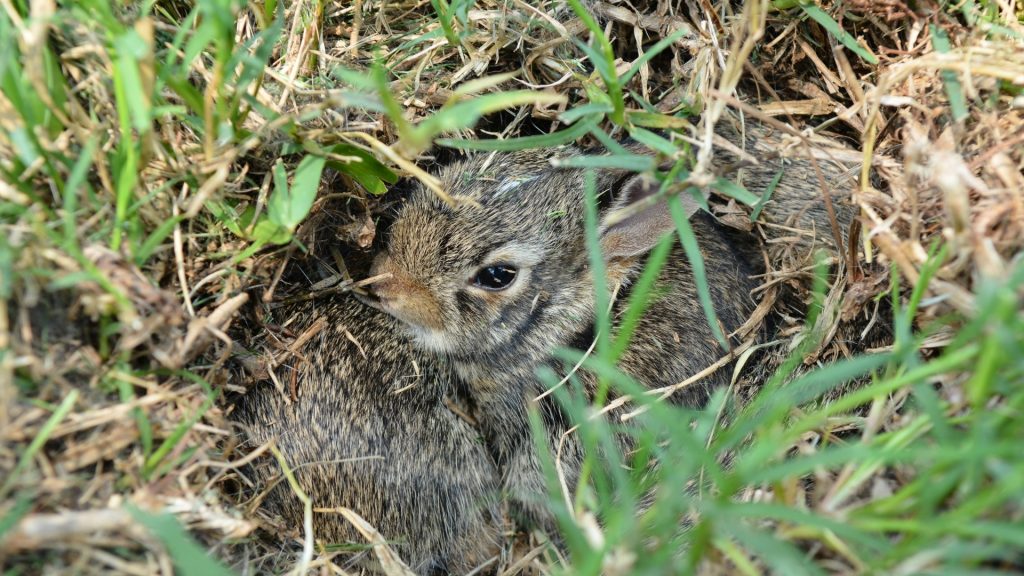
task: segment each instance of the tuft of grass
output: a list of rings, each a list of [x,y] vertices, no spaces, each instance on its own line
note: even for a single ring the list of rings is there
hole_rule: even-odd
[[[1018,563],[1024,540],[1020,496],[1024,487],[1024,462],[1016,445],[1022,429],[1013,407],[1024,401],[1019,378],[1023,373],[1024,333],[1020,313],[1024,266],[1018,264],[1009,278],[984,290],[977,317],[965,319],[962,336],[938,356],[923,363],[918,353],[924,337],[912,335],[890,353],[859,356],[818,368],[793,379],[792,370],[800,363],[784,362],[774,380],[785,386],[769,384],[743,408],[728,400],[729,392],[721,389],[703,410],[688,409],[653,400],[637,384],[615,370],[613,356],[599,347],[582,364],[647,409],[625,430],[607,420],[588,418],[588,407],[561,393],[564,408],[580,423],[582,438],[596,438],[588,446],[591,496],[577,499],[574,509],[567,510],[559,490],[552,494],[551,507],[558,511],[571,555],[564,573],[599,574],[613,566],[632,574],[687,573],[712,563],[747,573],[825,574],[836,571],[878,573],[902,570],[914,564],[930,573],[991,569]],[[932,384],[951,374],[972,374],[965,384],[974,398],[939,397]],[[895,410],[894,402],[902,402],[900,427],[871,430],[869,421],[882,411]],[[634,442],[633,455],[608,456],[615,433],[628,433]],[[865,376],[869,381],[824,403],[815,402]],[[1005,350],[995,370],[986,351],[993,340]],[[794,480],[812,474],[818,480],[813,492],[806,494]],[[589,516],[601,520],[599,535],[586,532]],[[861,434],[841,431],[852,422],[868,427]],[[917,312],[911,304],[900,312],[904,324]],[[994,412],[964,408],[994,404],[1005,408]],[[881,482],[888,487],[885,495],[868,496]],[[649,508],[632,508],[646,497],[654,498]],[[610,470],[615,462],[628,462],[628,470]],[[558,487],[553,463],[549,463],[552,486]],[[576,363],[580,356],[566,352],[565,360]],[[662,464],[652,469],[646,465],[651,457]],[[906,474],[910,476],[902,485],[894,479]],[[821,568],[826,558],[833,568]]]

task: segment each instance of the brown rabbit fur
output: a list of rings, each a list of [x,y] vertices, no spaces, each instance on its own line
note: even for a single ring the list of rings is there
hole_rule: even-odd
[[[504,487],[524,519],[549,528],[551,519],[540,501],[546,489],[530,435],[527,414],[530,405],[539,408],[553,448],[571,423],[550,397],[538,403],[533,400],[545,390],[535,373],[540,365],[559,367],[550,354],[558,347],[588,348],[594,336],[594,297],[584,229],[584,170],[552,168],[547,155],[525,152],[475,156],[445,169],[439,176],[447,193],[463,201],[452,207],[424,188],[413,194],[392,226],[385,251],[374,264],[373,274],[390,273],[391,278],[374,286],[380,307],[403,321],[418,348],[451,360],[460,376],[469,383],[478,413],[477,417],[502,474]],[[657,280],[663,295],[651,302],[619,364],[621,370],[649,388],[678,383],[724,356],[705,318],[687,257],[678,242]],[[761,218],[814,233],[803,247],[832,244],[830,220],[824,208],[817,172],[807,158],[780,159],[781,137],[762,126],[748,124],[743,131],[722,120],[716,134],[761,161],[743,168],[742,184],[758,196],[784,166],[784,173]],[[622,286],[612,312],[614,331],[626,304],[629,284],[637,277],[649,249],[674,228],[664,203],[612,225],[607,216],[651,193],[654,187],[641,179],[605,170],[596,177],[601,206],[600,240],[609,289]],[[744,323],[757,303],[752,295],[763,261],[754,235],[725,227],[691,200],[684,203],[702,252],[712,299],[726,335]],[[849,190],[854,172],[848,167],[820,158],[820,171],[834,192],[840,227],[845,231],[852,218],[852,208],[839,202],[839,193]],[[699,407],[711,390],[728,382],[731,370],[723,369],[674,395],[673,401]],[[570,489],[576,484],[583,451],[576,435],[569,435],[559,454]],[[715,167],[734,179],[737,174],[723,167],[736,164],[738,156],[718,150]],[[593,393],[595,381],[590,375],[578,374],[586,389]],[[579,149],[561,149],[556,156],[578,155]],[[499,289],[486,289],[493,283],[507,283]],[[767,237],[780,235],[769,227]]]
[[[297,398],[290,402],[270,384],[261,385],[245,394],[236,405],[235,415],[252,447],[274,440],[315,508],[349,507],[375,527],[417,574],[465,574],[497,554],[501,521],[498,499],[500,487],[495,467],[476,430],[444,405],[444,396],[456,382],[448,368],[410,347],[393,318],[363,305],[349,296],[336,296],[326,301],[310,301],[285,312],[299,317],[289,328],[299,334],[320,321],[325,326],[300,349],[294,375],[280,369],[277,374],[297,383]],[[304,507],[283,478],[276,460],[267,457],[251,468],[263,490],[273,478],[279,479],[262,504],[301,531]],[[314,535],[323,543],[366,542],[339,513],[314,513]]]

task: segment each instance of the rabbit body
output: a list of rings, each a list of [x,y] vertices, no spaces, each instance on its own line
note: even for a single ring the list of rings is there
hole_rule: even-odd
[[[439,176],[445,191],[462,202],[450,206],[424,188],[413,193],[391,227],[386,248],[374,264],[373,274],[391,273],[390,279],[374,286],[380,308],[402,320],[416,347],[449,360],[471,389],[479,424],[501,472],[503,485],[522,519],[550,529],[552,520],[542,502],[546,487],[531,437],[527,414],[532,405],[540,412],[552,451],[557,450],[570,489],[575,485],[584,453],[577,435],[562,436],[573,425],[551,397],[534,401],[546,389],[535,373],[541,365],[566,370],[551,354],[558,346],[587,350],[594,338],[595,302],[584,227],[584,170],[552,168],[548,156],[529,152],[481,154],[445,168]],[[683,250],[677,243],[655,283],[660,296],[651,301],[619,363],[620,370],[650,388],[678,383],[720,359],[726,352],[716,340],[699,301],[691,266]],[[816,168],[805,158],[771,160],[781,150],[780,136],[757,124],[741,130],[722,122],[717,136],[762,161],[744,169],[743,185],[759,196],[780,171],[784,172],[763,212],[764,219],[788,226],[768,229],[769,237],[811,230],[793,241],[808,247],[832,245],[830,219],[823,206],[819,173],[833,190],[842,191],[854,174],[848,165],[820,159]],[[613,335],[628,301],[629,285],[637,279],[649,249],[674,228],[663,203],[617,223],[607,217],[652,192],[651,185],[614,171],[599,171],[595,177],[601,212],[600,240],[609,290],[620,292],[612,308]],[[748,318],[757,303],[751,295],[763,264],[755,235],[726,227],[691,201],[685,207],[702,253],[712,300],[725,335],[735,330]],[[676,393],[671,400],[693,406],[704,403],[710,390],[727,382],[731,371],[723,369]],[[845,231],[852,217],[852,208],[840,202],[835,198],[839,226]],[[716,168],[738,161],[740,155],[721,150],[716,155]],[[593,394],[597,380],[582,371],[577,375],[588,393]],[[579,155],[579,149],[559,149],[558,156]]]
[[[410,347],[395,320],[346,296],[324,303],[304,303],[292,329],[298,333],[320,321],[324,327],[298,351],[302,359],[296,367],[297,399],[290,403],[272,385],[261,385],[243,396],[234,412],[253,448],[273,438],[315,508],[348,507],[373,525],[417,574],[467,573],[497,554],[501,519],[497,498],[500,488],[495,467],[479,438],[479,432],[444,405],[444,395],[455,381],[448,368]],[[314,513],[314,534],[322,543],[366,542],[340,513]],[[303,524],[303,504],[281,478],[262,504],[297,528]],[[252,467],[261,485],[282,474],[276,460],[267,457]]]

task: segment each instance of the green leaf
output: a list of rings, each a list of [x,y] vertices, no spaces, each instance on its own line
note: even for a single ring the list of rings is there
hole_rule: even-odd
[[[122,124],[122,140],[119,146],[119,151],[122,161],[117,167],[114,227],[111,242],[111,248],[115,250],[120,249],[123,234],[129,214],[129,209],[135,193],[139,178],[138,161],[139,150],[129,138],[131,129]],[[127,122],[127,118],[122,118],[122,122]],[[118,105],[119,113],[123,107]]]
[[[845,46],[856,54],[863,60],[871,64],[878,64],[877,58],[861,45],[858,43],[856,39],[840,27],[838,23],[828,14],[815,4],[811,3],[801,3],[800,8],[811,18],[819,24]]]
[[[635,140],[660,153],[673,158],[680,150],[676,145],[667,139],[655,133],[645,129],[637,127],[632,127],[629,131],[631,137]]]
[[[952,70],[942,70],[939,75],[942,78],[952,114],[955,121],[959,122],[968,117],[969,113],[962,85],[956,72]],[[933,24],[929,25],[933,47],[937,53],[945,54],[950,52],[951,46],[948,36],[945,31]]]
[[[855,542],[860,546],[876,552],[884,551],[887,546],[885,540],[869,533],[861,532],[847,523],[814,514],[807,511],[780,504],[765,502],[738,502],[725,507],[722,511],[723,515],[737,521],[743,518],[747,518],[759,520],[764,518],[784,521],[795,525],[816,527],[821,530],[833,532],[847,540]]]
[[[564,101],[564,97],[558,95],[522,90],[523,91],[499,92],[471,98],[446,107],[422,121],[415,128],[417,139],[428,140],[440,134],[471,127],[485,114],[527,104],[554,104]]]
[[[276,18],[270,26],[244,43],[240,50],[236,51],[228,65],[228,70],[235,70],[237,65],[241,64],[241,69],[235,82],[235,91],[239,94],[244,93],[253,81],[262,76],[265,70],[267,63],[276,47],[284,25],[284,20]]]
[[[655,166],[653,157],[634,154],[619,154],[617,155],[592,155],[572,156],[565,158],[552,158],[552,165],[559,167],[591,168],[598,169],[619,169],[637,172],[651,171]]]
[[[317,156],[307,155],[299,164],[295,170],[294,176],[290,188],[286,181],[283,165],[280,161],[275,165],[274,172],[275,188],[268,200],[268,214],[270,221],[281,226],[289,232],[293,232],[306,216],[311,208],[316,197],[323,168],[326,162],[325,158]]]
[[[585,134],[599,122],[601,116],[593,116],[584,119],[566,129],[550,134],[507,139],[474,140],[454,139],[438,139],[436,143],[443,146],[467,150],[490,151],[513,151],[538,148],[549,148],[565,144],[573,141]]]
[[[263,16],[265,21],[269,21],[273,19],[276,13],[277,5],[277,0],[265,0],[263,8]]]
[[[39,157],[39,154],[33,138],[30,136],[29,132],[22,127],[19,126],[12,129],[8,134],[15,149],[18,157],[24,165],[28,166],[34,164]]]
[[[151,454],[152,450],[153,430],[152,425],[147,415],[140,406],[137,405],[132,408],[132,413],[135,420],[143,450],[143,454],[147,456]],[[130,404],[134,402],[136,398],[132,384],[127,380],[123,378],[115,377],[115,385],[118,390],[121,402],[125,404]],[[123,366],[118,369],[130,371],[130,367]]]
[[[247,234],[242,229],[246,226],[242,222],[242,218],[237,214],[234,207],[221,201],[211,200],[204,204],[205,208],[213,215],[215,219],[219,222],[235,235],[241,238],[248,238]]]
[[[593,17],[588,9],[584,8],[579,0],[566,0],[569,5],[589,30],[597,46],[593,48],[573,37],[573,42],[589,57],[593,65],[604,81],[606,89],[606,94],[613,108],[609,118],[617,125],[622,125],[625,121],[625,106],[621,83],[615,68],[615,55],[612,45],[601,27]]]
[[[202,19],[198,27],[186,43],[184,50],[184,56],[181,63],[181,68],[174,74],[179,78],[187,78],[189,70],[193,63],[207,47],[215,41],[219,33],[215,22],[207,19]]]
[[[50,290],[58,290],[72,288],[84,282],[95,281],[95,276],[89,271],[78,271],[64,274],[54,279],[46,285]]]
[[[420,133],[405,116],[405,108],[392,93],[385,68],[380,61],[375,59],[370,70],[370,77],[374,89],[381,102],[385,116],[394,124],[401,142],[416,149],[424,149],[429,146],[429,140],[423,140],[419,138]]]
[[[312,206],[318,191],[322,173],[326,158],[315,156],[306,156],[296,168],[291,189],[292,202],[291,213],[293,220],[289,223],[296,225],[302,221],[308,213]]]
[[[749,206],[754,206],[760,201],[759,197],[750,192],[745,188],[725,178],[717,177],[711,185],[712,188],[721,193]]]
[[[383,113],[387,110],[381,99],[375,95],[348,90],[339,93],[337,100],[341,106],[348,108],[357,108],[372,112]]]
[[[329,158],[327,162],[330,167],[338,171],[349,175],[370,193],[376,195],[384,194],[387,190],[386,184],[393,184],[398,181],[398,176],[383,164],[373,155],[355,146],[348,144],[338,144],[329,148],[329,152],[341,156],[356,157],[361,161],[340,162]]]
[[[613,62],[605,59],[600,51],[577,38],[573,38],[573,43],[580,51],[584,53],[591,62],[598,73],[599,77],[606,82],[605,90],[607,88],[607,78],[615,78],[615,68]],[[611,104],[611,96],[606,92],[601,92],[603,95]],[[591,86],[597,86],[592,82],[587,82]]]
[[[286,243],[291,239],[292,235],[290,231],[279,224],[271,221],[266,217],[261,217],[254,228],[250,237],[255,242],[261,244],[269,243],[278,245]]]
[[[586,170],[584,174],[585,202],[585,239],[593,282],[594,300],[595,328],[597,343],[597,356],[605,358],[609,350],[611,321],[609,304],[610,296],[605,278],[605,261],[601,252],[596,177],[594,170]],[[598,390],[594,400],[595,405],[601,406],[607,394],[608,380],[601,378],[599,382]]]
[[[61,110],[65,109],[67,100],[67,84],[60,67],[60,61],[54,54],[49,45],[42,49],[45,72],[45,81],[49,96],[55,109]],[[56,138],[63,126],[58,116],[46,108],[47,126],[52,138]]]
[[[596,114],[605,114],[611,112],[613,108],[610,103],[602,102],[590,102],[590,103],[569,109],[559,115],[559,120],[567,124],[571,124],[580,118]]]
[[[610,356],[613,361],[617,361],[625,351],[641,318],[648,307],[656,296],[652,294],[657,279],[674,244],[672,236],[667,234],[655,247],[651,252],[644,266],[641,276],[631,288],[625,313],[624,313],[614,340]]]
[[[186,79],[178,77],[168,77],[162,79],[185,104],[190,111],[194,114],[199,114],[204,110],[205,106],[202,94]]]
[[[179,574],[211,576],[232,576],[233,572],[215,559],[209,556],[206,550],[194,541],[182,527],[175,517],[169,514],[154,514],[143,511],[130,504],[125,504],[125,508],[135,520],[151,532],[166,548]]]
[[[373,91],[375,88],[375,84],[372,78],[364,71],[358,71],[349,69],[342,67],[338,67],[334,69],[334,73],[340,80],[356,89],[367,91]]]
[[[440,23],[450,47],[457,48],[461,46],[460,37],[456,33],[452,24],[452,15],[451,10],[446,0],[429,0],[436,13],[438,22]]]
[[[590,130],[590,134],[595,138],[612,154],[620,154],[627,155],[631,153],[617,141],[600,128],[595,126],[594,128]]]
[[[627,110],[627,120],[632,125],[658,129],[684,129],[690,127],[691,123],[684,117],[670,115],[638,110]]]
[[[453,92],[455,95],[465,96],[477,93],[495,87],[516,77],[518,73],[512,72],[501,73],[488,76],[467,81],[459,85]]]

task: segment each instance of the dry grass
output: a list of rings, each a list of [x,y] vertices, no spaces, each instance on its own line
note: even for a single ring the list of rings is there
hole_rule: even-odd
[[[866,162],[857,187],[849,191],[864,216],[816,332],[823,336],[804,358],[809,366],[891,347],[892,341],[863,340],[860,333],[889,321],[878,305],[895,280],[920,289],[915,327],[943,324],[920,344],[923,359],[936,358],[980,309],[979,298],[1019,270],[1024,231],[1024,13],[1012,1],[965,2],[961,12],[932,2],[823,2],[822,8],[876,60],[872,65],[789,2],[587,3],[609,36],[619,74],[655,41],[682,30],[679,40],[646,63],[624,87],[607,86],[572,39],[587,37],[586,25],[562,2],[451,2],[468,10],[447,29],[429,2],[336,2],[298,0],[288,4],[277,39],[260,3],[198,2],[198,21],[189,2],[161,1],[141,15],[134,4],[0,1],[1,44],[18,47],[0,61],[0,296],[0,508],[0,564],[14,573],[170,573],[181,549],[171,529],[148,530],[123,505],[173,514],[218,557],[251,570],[291,565],[300,553],[255,531],[269,522],[234,497],[246,480],[235,472],[248,456],[237,451],[224,395],[245,386],[229,368],[236,361],[256,371],[275,350],[255,348],[261,335],[230,327],[242,313],[250,329],[258,324],[258,305],[289,297],[281,277],[302,246],[331,239],[367,247],[375,234],[373,217],[389,207],[379,196],[391,170],[433,184],[428,153],[435,138],[541,135],[565,128],[561,113],[620,88],[628,111],[650,102],[653,125],[667,129],[680,108],[703,114],[707,126],[728,111],[791,127],[793,147],[843,144]],[[256,225],[270,210],[276,160],[291,174],[304,150],[331,159],[307,218],[276,237],[261,235]],[[852,467],[816,475],[820,487],[809,496],[794,478],[776,498],[820,511],[848,504]],[[493,94],[525,89],[539,93],[492,107],[476,127],[462,122],[417,131],[461,103],[464,91]],[[978,374],[962,367],[936,377],[950,413],[996,409],[1001,403],[969,386]],[[866,438],[903,427],[906,387],[875,403],[856,433]],[[881,498],[916,480],[913,472],[883,466],[858,481],[860,499]],[[807,290],[814,268],[774,246],[772,282]],[[816,556],[824,572],[858,573],[865,567],[841,552]],[[547,573],[553,569],[544,556],[517,556],[506,573]],[[390,74],[354,86],[355,76],[335,76],[336,68],[367,71],[376,54]],[[631,112],[617,120],[615,107],[602,124],[614,138],[645,117]],[[352,168],[354,154],[388,167],[370,178]],[[743,555],[707,559],[708,571],[731,571]],[[317,554],[309,567],[338,574],[333,553]],[[794,315],[782,334],[797,335],[804,319]],[[698,141],[711,141],[703,126],[690,134]],[[694,177],[711,163],[700,155]],[[793,449],[814,450],[806,436]],[[913,573],[913,557],[900,566]]]

